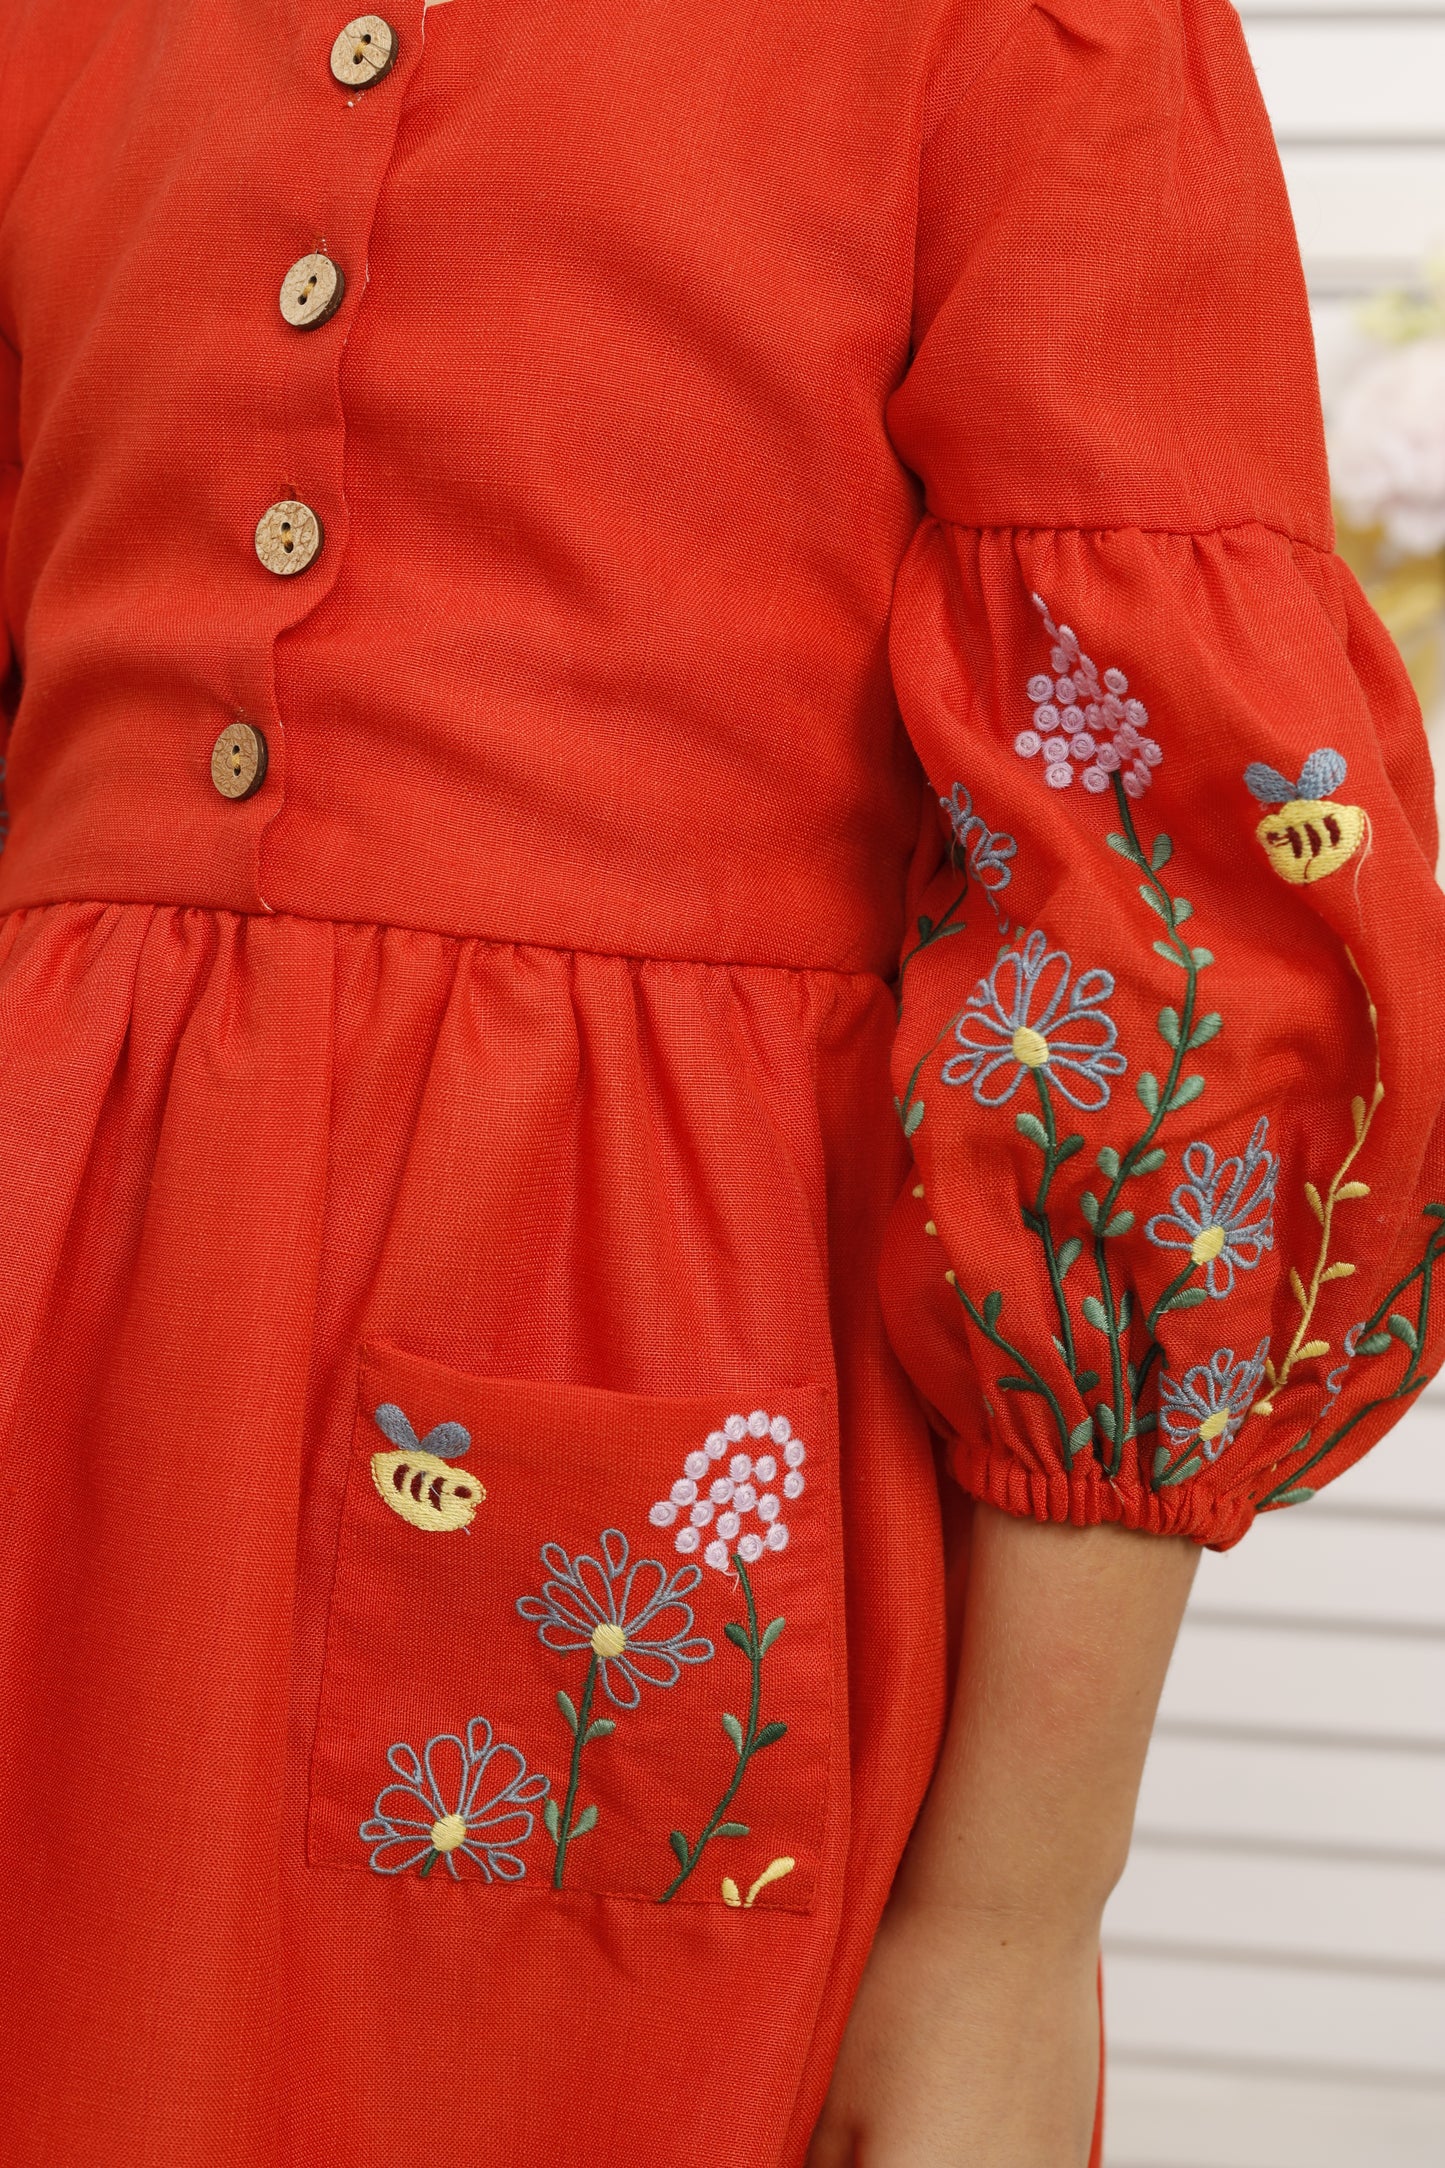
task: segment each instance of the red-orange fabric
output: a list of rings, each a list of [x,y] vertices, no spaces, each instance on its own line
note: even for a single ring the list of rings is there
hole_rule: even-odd
[[[328,72],[341,14],[302,0],[6,0],[0,15],[0,343],[11,834],[0,868],[0,1431],[4,1452],[1,2155],[18,2168],[630,2164],[642,2139],[657,2168],[799,2168],[870,1937],[934,1758],[946,1689],[945,1562],[929,1410],[962,1485],[1015,1511],[1236,1539],[1271,1487],[1314,1488],[1379,1433],[1439,1350],[1343,1351],[1395,1280],[1419,1332],[1421,1211],[1438,1191],[1440,913],[1420,720],[1389,644],[1332,558],[1307,320],[1277,168],[1226,0],[850,0],[845,7],[396,5],[397,65],[359,97]],[[1209,945],[1206,1087],[1110,1248],[1118,1377],[1086,1389],[1079,1349],[1062,1377],[1027,1112],[1054,1078],[1109,1085],[1049,1209],[1072,1214],[1145,1069],[1184,972],[1108,829],[1133,821]],[[1317,1311],[1319,1339],[1267,1416],[1233,1407],[1158,1479],[1151,1393],[1296,1326],[1292,1285],[1374,1059],[1359,971],[1377,1006],[1383,1086]],[[1147,702],[1164,756],[1146,797],[1053,786],[1013,748],[1063,625]],[[1195,1138],[1220,1167],[1269,1118],[1273,1241],[1231,1242],[1232,1289],[1164,1316],[1154,1357],[1138,1323],[1182,1261],[1151,1240]],[[1021,1011],[1014,1097],[994,1108],[942,1072],[1004,939],[1017,959],[1043,933],[1113,1024],[1126,1071]],[[1249,762],[1296,776],[1318,747],[1347,761],[1324,878],[1293,886],[1257,838]],[[430,1738],[440,1768],[513,1773],[491,1819],[459,1792],[413,1847],[380,1831]],[[787,1544],[705,1563],[725,1511],[692,1458],[779,1502]],[[296,495],[321,515],[325,546],[299,578],[263,571],[251,535],[268,504]],[[287,265],[321,247],[347,274],[341,311],[303,335],[275,307]],[[212,789],[211,745],[239,715],[267,736],[267,779],[244,803]],[[578,1580],[634,1634],[636,1707],[613,1645],[556,1629]],[[1100,1257],[1084,1246],[1060,1277],[1080,1346]],[[462,1469],[486,1491],[465,1527],[437,1519]],[[722,1832],[663,1896],[744,1761]],[[1000,1384],[999,1336],[1053,1397]],[[1354,1426],[1298,1483],[1318,1422]]]

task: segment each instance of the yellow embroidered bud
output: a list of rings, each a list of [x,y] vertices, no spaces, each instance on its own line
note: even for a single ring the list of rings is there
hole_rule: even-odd
[[[457,1814],[449,1814],[433,1824],[429,1833],[431,1844],[438,1853],[450,1853],[466,1842],[468,1827],[464,1818]]]
[[[1041,1034],[1030,1027],[1021,1027],[1013,1034],[1012,1051],[1015,1059],[1024,1066],[1035,1069],[1045,1066],[1049,1059],[1048,1042]]]
[[[1216,1411],[1204,1420],[1199,1427],[1198,1434],[1202,1442],[1211,1443],[1222,1435],[1227,1427],[1230,1417],[1230,1410],[1226,1408]]]
[[[1216,1224],[1203,1229],[1194,1239],[1190,1247],[1190,1256],[1196,1265],[1206,1265],[1218,1258],[1226,1244],[1226,1230]]]
[[[591,1645],[598,1658],[613,1659],[621,1656],[626,1646],[626,1637],[622,1628],[613,1622],[603,1622],[596,1627],[591,1637]]]

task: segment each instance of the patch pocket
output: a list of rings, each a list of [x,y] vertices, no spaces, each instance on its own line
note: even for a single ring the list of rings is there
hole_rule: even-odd
[[[740,1399],[658,1399],[591,1389],[477,1378],[380,1346],[364,1348],[310,1779],[309,1862],[459,1885],[579,1890],[657,1901],[811,1909],[828,1813],[844,1810],[843,1647],[836,1429],[831,1395],[811,1385]]]

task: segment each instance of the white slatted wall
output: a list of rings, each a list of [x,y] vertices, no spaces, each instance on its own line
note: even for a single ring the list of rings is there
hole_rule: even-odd
[[[1363,1463],[1309,1506],[1265,1517],[1233,1553],[1206,1554],[1168,1685],[1142,1795],[1133,1857],[1107,1921],[1106,1986],[1111,2044],[1108,2168],[1445,2168],[1445,1384]],[[1349,303],[1381,286],[1416,279],[1425,254],[1445,247],[1445,0],[1264,0],[1241,8],[1282,153],[1315,304],[1324,375],[1349,344]]]

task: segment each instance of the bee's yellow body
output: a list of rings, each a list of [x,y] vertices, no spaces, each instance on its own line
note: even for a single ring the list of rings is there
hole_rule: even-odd
[[[446,1460],[421,1449],[378,1452],[371,1457],[372,1476],[382,1500],[412,1526],[434,1533],[466,1528],[486,1494],[480,1482],[469,1473],[452,1468]]]
[[[1367,832],[1365,809],[1328,800],[1295,798],[1266,815],[1255,831],[1275,870],[1287,882],[1297,885],[1326,878],[1352,858]]]

